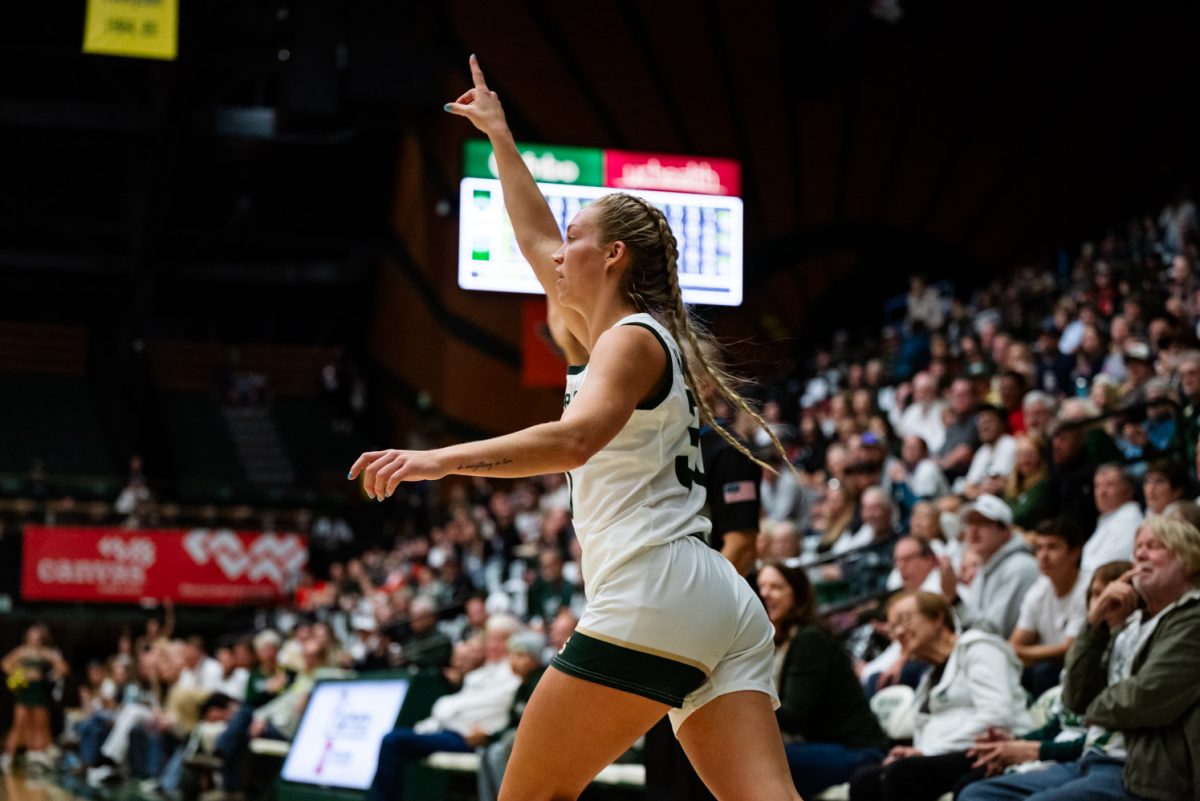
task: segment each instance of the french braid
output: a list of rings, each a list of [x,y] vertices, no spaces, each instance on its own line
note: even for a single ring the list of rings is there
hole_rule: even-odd
[[[595,201],[599,211],[601,239],[605,244],[617,241],[624,242],[632,260],[625,277],[625,291],[636,308],[659,318],[689,356],[683,359],[685,381],[692,390],[700,410],[701,422],[710,425],[732,446],[763,468],[776,472],[774,468],[755,456],[747,446],[717,421],[711,403],[699,389],[701,379],[706,379],[730,405],[752,417],[767,433],[777,451],[793,471],[782,443],[757,411],[736,389],[738,381],[705,352],[708,348],[719,354],[720,350],[715,340],[685,306],[678,280],[678,258],[677,241],[664,214],[648,201],[625,193],[613,193]]]

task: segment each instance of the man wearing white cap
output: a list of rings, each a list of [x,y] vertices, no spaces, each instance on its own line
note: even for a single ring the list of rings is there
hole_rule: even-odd
[[[970,598],[959,598],[956,578],[948,570],[943,578],[943,592],[952,603],[962,626],[986,630],[1005,638],[1010,636],[1017,622],[1025,592],[1039,574],[1036,560],[1020,535],[1012,532],[1012,512],[1005,502],[994,495],[984,494],[963,509],[961,516],[964,527],[964,545],[978,554],[982,563],[971,588]]]

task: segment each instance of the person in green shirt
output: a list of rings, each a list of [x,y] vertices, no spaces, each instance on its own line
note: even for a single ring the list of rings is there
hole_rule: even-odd
[[[256,709],[274,698],[288,686],[295,677],[295,673],[283,667],[277,659],[282,643],[280,635],[272,630],[266,630],[257,634],[253,640],[254,651],[257,658],[257,664],[251,669],[247,684],[245,704],[252,709]]]
[[[563,555],[555,548],[545,548],[540,553],[538,559],[539,564],[538,577],[530,586],[527,597],[527,618],[532,619],[539,618],[545,621],[552,621],[563,607],[569,607],[577,588],[563,577]]]
[[[1032,530],[1040,523],[1055,515],[1055,497],[1049,478],[1045,444],[1041,438],[1035,435],[1017,435],[1016,440],[1016,452],[1015,461],[1006,486],[1004,499],[1012,509],[1014,526],[1021,529]]]

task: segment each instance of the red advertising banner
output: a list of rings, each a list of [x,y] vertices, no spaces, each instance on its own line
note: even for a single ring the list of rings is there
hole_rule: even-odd
[[[301,535],[204,529],[184,530],[131,530],[116,528],[59,527],[26,526],[23,533],[22,598],[32,601],[91,601],[123,603],[169,598],[183,604],[220,605],[279,602],[290,598],[308,555],[306,538]]]
[[[522,305],[522,365],[521,378],[523,387],[534,388],[564,388],[567,367],[564,356],[554,343],[547,324],[547,302],[543,299],[524,301]]]
[[[613,150],[605,150],[605,185],[611,187],[729,196],[741,196],[741,170],[739,161],[727,159],[644,153]]]

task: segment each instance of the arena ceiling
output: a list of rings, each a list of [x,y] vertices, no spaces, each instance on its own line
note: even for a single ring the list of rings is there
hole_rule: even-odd
[[[941,277],[1005,269],[1161,202],[1197,172],[1197,122],[1189,109],[1196,76],[1192,44],[1198,8],[1193,5],[906,2],[894,23],[873,12],[884,4],[861,2],[735,2],[671,0],[571,4],[537,0],[525,4],[453,3],[453,30],[465,49],[478,52],[502,97],[516,111],[520,136],[537,140],[736,157],[744,165],[751,305],[789,322],[792,330],[812,322],[845,323],[862,301],[903,290],[907,271],[923,269]],[[825,315],[814,310],[813,298],[824,300]]]
[[[360,280],[367,246],[388,224],[395,139],[416,130],[435,156],[428,167],[453,199],[462,133],[439,112],[446,93],[466,87],[465,55],[478,52],[521,140],[734,157],[743,162],[747,223],[748,310],[795,334],[816,324],[849,323],[919,269],[939,277],[1003,270],[1161,202],[1197,171],[1193,43],[1198,13],[1195,4],[900,3],[683,0],[601,0],[585,3],[451,1],[443,4],[182,0],[180,59],[173,65],[80,55],[83,0],[49,0],[15,7],[0,36],[0,268],[10,277],[49,270],[151,281],[178,275],[221,282]]]

